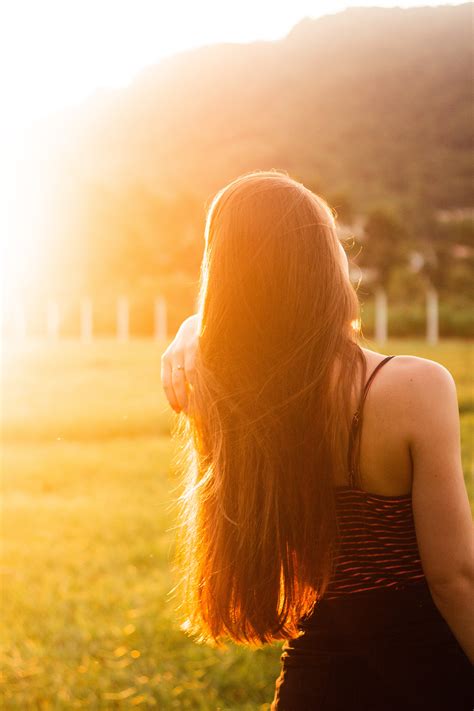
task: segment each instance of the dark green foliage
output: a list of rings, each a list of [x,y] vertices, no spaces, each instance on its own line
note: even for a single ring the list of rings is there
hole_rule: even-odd
[[[364,231],[364,240],[360,257],[360,265],[373,269],[375,273],[375,281],[379,284],[387,284],[391,273],[395,267],[405,262],[408,254],[407,235],[406,229],[396,214],[386,209],[379,208],[371,211],[366,220]]]

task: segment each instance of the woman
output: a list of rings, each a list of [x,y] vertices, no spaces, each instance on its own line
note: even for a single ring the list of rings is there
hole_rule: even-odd
[[[389,356],[358,346],[359,302],[350,280],[346,253],[337,237],[333,215],[326,202],[281,170],[245,173],[218,192],[208,209],[197,315],[186,320],[162,357],[162,384],[172,407],[187,415],[178,419],[179,465],[184,475],[177,563],[181,572],[183,629],[200,641],[220,643],[223,638],[254,646],[285,639],[272,709],[290,711],[313,709],[437,709],[473,711],[472,668],[474,661],[474,556],[472,518],[461,467],[459,418],[455,384],[449,371],[434,361],[412,356]]]

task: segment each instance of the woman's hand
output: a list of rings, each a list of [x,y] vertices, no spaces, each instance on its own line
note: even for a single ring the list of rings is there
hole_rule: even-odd
[[[195,356],[198,344],[198,315],[194,314],[183,321],[175,337],[161,356],[161,380],[167,398],[172,408],[177,412],[183,411],[187,414],[188,401],[186,384],[192,383],[195,365]]]

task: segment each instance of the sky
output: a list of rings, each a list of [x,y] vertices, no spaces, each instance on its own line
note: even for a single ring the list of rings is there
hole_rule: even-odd
[[[102,87],[122,87],[127,85],[142,68],[156,63],[163,57],[194,47],[221,42],[244,42],[282,38],[302,18],[333,14],[350,6],[395,6],[410,7],[424,5],[462,4],[444,0],[429,2],[403,0],[388,2],[381,0],[346,2],[338,0],[292,0],[288,2],[245,0],[230,4],[221,0],[166,0],[26,0],[5,0],[0,15],[0,49],[2,92],[2,120],[11,131],[21,131],[23,127],[57,110],[76,105]]]

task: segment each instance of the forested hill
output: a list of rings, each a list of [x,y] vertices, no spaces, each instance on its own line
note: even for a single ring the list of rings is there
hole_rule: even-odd
[[[68,128],[49,122],[53,145],[58,134],[76,175],[123,190],[126,185],[139,183],[152,192],[191,193],[204,198],[241,172],[255,168],[281,167],[321,191],[347,191],[361,209],[380,199],[415,199],[437,208],[465,207],[471,201],[470,149],[472,145],[472,2],[456,6],[422,7],[411,9],[354,8],[317,19],[303,19],[282,40],[244,44],[228,43],[212,45],[174,55],[143,71],[127,89],[100,93],[66,117]]]

